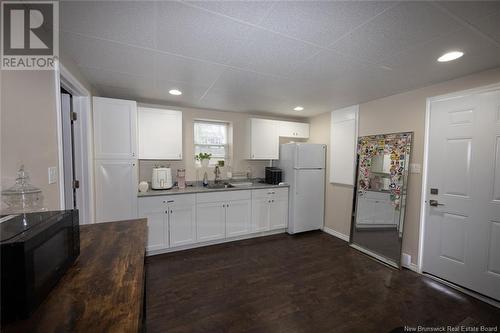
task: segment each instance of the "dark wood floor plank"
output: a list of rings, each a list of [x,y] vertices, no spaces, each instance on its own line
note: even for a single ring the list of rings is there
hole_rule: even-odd
[[[394,270],[379,263],[351,248],[344,242],[322,232],[312,232],[293,236],[283,234],[166,254],[147,258],[147,298],[146,323],[148,332],[372,332],[386,332],[404,325],[455,325],[469,317],[486,325],[500,325],[500,310],[408,270]]]

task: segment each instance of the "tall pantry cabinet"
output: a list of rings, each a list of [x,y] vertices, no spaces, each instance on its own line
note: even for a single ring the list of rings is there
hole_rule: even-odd
[[[137,147],[137,106],[135,101],[113,99],[98,97],[93,97],[93,104],[94,144],[95,166],[95,200],[96,222],[105,222],[137,218],[137,194],[138,172]]]

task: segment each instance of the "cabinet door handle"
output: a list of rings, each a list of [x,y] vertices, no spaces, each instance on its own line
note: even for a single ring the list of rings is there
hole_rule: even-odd
[[[169,200],[165,202],[169,203],[173,203],[175,201],[173,200]]]
[[[170,213],[173,214],[173,210],[170,210]]]
[[[167,211],[166,209],[165,214],[168,214],[168,210]]]
[[[223,204],[222,207],[225,208],[225,204]]]

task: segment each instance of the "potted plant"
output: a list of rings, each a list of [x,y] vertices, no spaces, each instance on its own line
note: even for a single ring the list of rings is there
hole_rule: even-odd
[[[207,168],[208,166],[209,161],[212,155],[211,153],[202,153],[202,152],[194,156],[197,161],[200,161],[202,167]]]

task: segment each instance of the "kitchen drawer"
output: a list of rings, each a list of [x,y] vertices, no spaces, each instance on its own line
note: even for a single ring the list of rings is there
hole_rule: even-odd
[[[247,200],[251,198],[251,190],[230,190],[232,191],[217,192],[201,193],[196,194],[197,203],[223,202],[241,200]]]
[[[160,196],[142,197],[138,198],[139,210],[148,211],[163,210],[167,204],[186,205],[195,205],[196,199],[195,194],[180,194],[178,195]]]
[[[269,188],[267,189],[257,189],[252,191],[252,198],[257,199],[265,198],[269,198],[272,197],[276,199],[280,199],[287,198],[288,196],[288,188]]]

